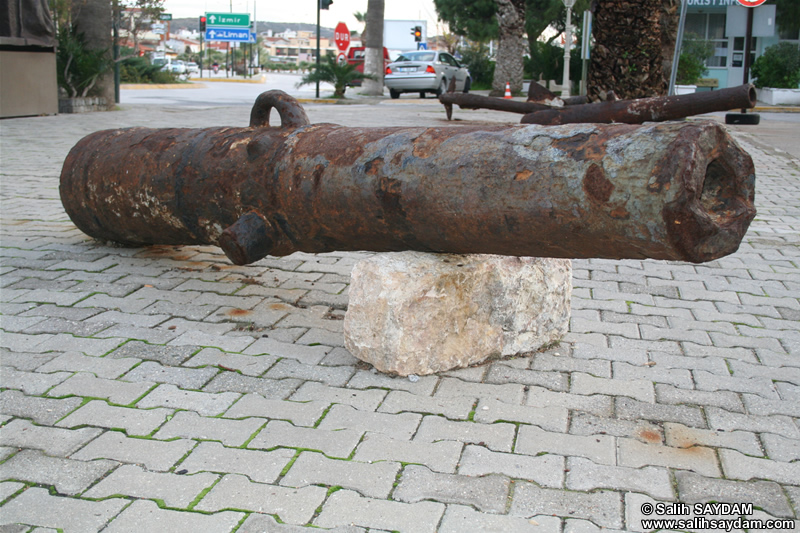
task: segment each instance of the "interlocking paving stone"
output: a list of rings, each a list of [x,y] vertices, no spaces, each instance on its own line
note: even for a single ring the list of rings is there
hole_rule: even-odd
[[[622,362],[613,362],[613,375],[614,379],[628,380],[641,380],[652,381],[655,383],[666,383],[685,388],[692,388],[693,384],[691,372],[687,369],[677,368],[669,368],[665,366],[660,366],[657,364],[653,366],[636,366]]]
[[[532,481],[544,487],[560,488],[564,486],[564,480],[565,460],[563,456],[547,454],[536,456],[530,456],[490,451],[482,446],[467,445],[465,448],[458,467],[458,474],[473,476],[482,476],[492,474],[500,474],[511,478]]]
[[[73,496],[82,492],[117,465],[118,463],[106,460],[84,461],[52,457],[35,450],[23,450],[18,453],[0,465],[0,480],[15,480],[46,485],[53,485],[58,493]]]
[[[773,415],[775,414],[791,416],[796,418],[800,417],[800,405],[797,401],[775,400],[769,400],[755,395],[743,394],[743,399],[747,410],[749,414],[758,415]]]
[[[489,423],[503,421],[518,422],[536,425],[546,430],[566,432],[568,424],[568,411],[565,407],[553,406],[532,408],[527,406],[510,405],[499,401],[488,399],[481,399],[478,405],[473,418],[474,422]]]
[[[115,498],[101,501],[90,501],[67,497],[51,496],[45,488],[31,487],[14,498],[4,505],[0,514],[0,525],[11,524],[24,524],[68,531],[84,531],[88,532],[101,530],[109,520],[120,512],[130,501],[119,498]]]
[[[348,383],[348,388],[361,389],[366,389],[372,387],[393,390],[402,390],[420,396],[428,396],[432,395],[440,377],[434,375],[420,376],[418,380],[413,382],[407,378],[382,374],[376,371],[358,370]]]
[[[16,389],[21,391],[27,395],[34,396],[43,394],[49,389],[63,382],[71,377],[72,373],[66,372],[58,372],[50,374],[46,374],[35,372],[20,371],[10,367],[4,366],[0,368],[3,378],[3,388]]]
[[[663,442],[663,431],[660,426],[644,421],[621,420],[613,418],[606,418],[596,417],[587,413],[576,413],[571,417],[569,433],[576,435],[590,435],[603,434],[618,437],[628,437],[635,438],[643,442]]]
[[[537,516],[530,519],[499,514],[484,513],[476,511],[470,507],[459,505],[448,505],[438,531],[442,533],[461,533],[467,531],[476,531],[498,533],[560,533],[561,529],[560,521],[557,517]]]
[[[655,388],[658,401],[664,404],[681,405],[715,406],[729,411],[743,413],[744,407],[740,395],[732,392],[720,391],[711,392],[681,389],[665,384],[656,384]]]
[[[161,408],[149,409],[139,409],[111,406],[100,400],[92,400],[87,403],[56,424],[60,427],[73,428],[86,425],[107,428],[117,428],[125,430],[126,434],[134,436],[145,436],[150,434],[163,424],[169,415],[173,413],[172,409]]]
[[[694,427],[705,427],[706,423],[701,408],[678,405],[677,406],[642,402],[628,398],[622,397],[618,397],[615,402],[616,414],[618,418],[630,420],[645,420],[661,422],[677,422]]]
[[[450,419],[466,420],[472,410],[475,399],[463,397],[442,399],[416,395],[403,391],[390,391],[378,409],[378,412],[392,413],[411,412],[423,414],[438,414]]]
[[[23,371],[31,371],[36,369],[50,360],[60,355],[60,352],[51,352],[43,354],[39,353],[21,352],[14,352],[4,348],[0,348],[0,360],[2,364],[0,371],[7,372],[11,369]],[[2,310],[5,311],[5,306]]]
[[[627,396],[643,402],[651,403],[655,403],[655,395],[652,381],[642,380],[622,380],[616,379],[600,378],[577,372],[572,374],[570,392],[583,395],[602,394]]]
[[[216,392],[223,393],[231,393],[232,391],[242,393],[256,393],[264,397],[272,399],[284,399],[293,393],[303,383],[301,380],[289,378],[283,379],[271,379],[241,375],[237,372],[229,371],[225,371],[219,373],[213,380],[203,387],[203,391],[212,393]]]
[[[180,411],[164,424],[154,436],[155,439],[166,440],[181,437],[199,440],[209,440],[220,441],[224,445],[234,447],[241,446],[253,436],[267,421],[262,418],[246,418],[239,420],[202,416],[195,412],[189,411]]]
[[[766,449],[768,457],[773,460],[790,462],[800,459],[800,440],[796,439],[789,439],[776,435],[766,433],[762,435],[762,441]]]
[[[273,379],[294,378],[325,383],[325,384],[336,387],[343,387],[353,375],[353,369],[348,367],[328,367],[308,365],[292,359],[282,359],[267,372],[264,376]]]
[[[430,415],[424,417],[414,437],[414,441],[431,443],[446,440],[453,440],[464,443],[484,445],[493,450],[511,452],[516,432],[516,428],[513,424],[503,423],[484,424],[458,421],[451,421],[439,416]]]
[[[134,383],[122,382],[110,379],[98,378],[91,374],[82,372],[76,374],[50,390],[47,394],[52,397],[78,396],[105,399],[112,403],[120,405],[128,405],[148,392],[155,384],[146,382]]]
[[[737,503],[751,503],[778,517],[793,517],[792,509],[781,488],[777,483],[768,481],[760,481],[746,482],[709,478],[688,471],[675,471],[679,497],[679,501],[690,504],[711,501]]]
[[[582,436],[545,431],[534,426],[520,426],[514,452],[529,455],[537,455],[543,452],[564,455],[574,455],[588,458],[600,464],[616,465],[615,437],[600,434]]]
[[[520,384],[498,384],[470,383],[454,378],[446,377],[441,380],[440,384],[435,393],[435,397],[443,398],[464,396],[472,398],[489,399],[493,399],[515,405],[521,405],[524,393],[524,385]]]
[[[240,394],[228,392],[213,393],[183,390],[173,385],[167,384],[161,384],[136,404],[140,408],[164,407],[175,409],[188,409],[205,416],[213,416],[221,414],[239,398]]]
[[[307,451],[301,453],[281,480],[280,485],[297,488],[310,485],[320,485],[336,486],[357,491],[365,496],[377,498],[385,498],[389,495],[401,466],[398,462],[374,462],[346,461],[326,458],[323,454]]]
[[[176,467],[176,471],[185,470],[189,473],[203,472],[226,473],[233,473],[245,475],[252,481],[260,483],[273,483],[278,477],[286,466],[295,455],[295,450],[279,449],[269,452],[225,447],[218,442],[202,442]]]
[[[772,399],[779,399],[772,382],[768,378],[748,377],[722,376],[699,370],[693,371],[696,388],[700,390],[713,391],[723,390],[737,392],[757,394],[765,398]]]
[[[669,446],[683,448],[688,448],[699,445],[720,448],[732,448],[749,455],[762,456],[762,451],[758,439],[754,433],[743,431],[715,431],[688,427],[680,424],[664,423],[665,443]]]
[[[236,509],[276,515],[284,522],[291,524],[306,524],[311,520],[317,508],[321,505],[325,498],[327,490],[321,487],[311,486],[295,489],[266,484],[254,483],[243,476],[235,474],[227,474],[200,501],[193,509],[201,511],[209,511],[213,512],[226,509]]]
[[[150,361],[141,364],[123,376],[121,380],[132,382],[150,382],[171,384],[186,389],[199,389],[219,372],[217,368],[209,367],[198,369],[164,366],[156,362]]]
[[[674,500],[675,498],[668,469],[650,466],[639,468],[631,468],[620,466],[601,465],[580,457],[570,457],[567,461],[566,489],[588,492],[598,488],[646,493],[659,500]]]
[[[519,369],[513,368],[505,364],[495,363],[490,368],[486,380],[489,383],[501,384],[514,383],[520,383],[528,385],[535,385],[558,391],[566,391],[568,388],[568,379],[566,374],[552,371],[546,372],[535,370]]]
[[[535,387],[531,387],[528,392],[525,405],[535,407],[540,407],[559,406],[571,410],[588,412],[597,416],[606,417],[612,416],[613,410],[613,401],[612,397],[598,394],[589,395],[589,396],[577,394],[554,392],[546,389]]]
[[[744,430],[759,433],[773,433],[795,439],[800,438],[800,431],[791,418],[783,415],[763,416],[748,415],[728,412],[714,407],[709,407],[705,409],[710,428],[725,431]]]
[[[351,525],[388,530],[424,532],[434,532],[446,508],[442,503],[428,502],[421,502],[411,504],[363,497],[350,490],[340,490],[331,495],[325,503],[321,512],[314,522],[318,527],[328,528],[345,525]]]
[[[66,456],[98,436],[103,431],[95,428],[84,428],[73,430],[43,426],[37,426],[28,421],[15,419],[4,425],[0,434],[0,445],[21,448],[30,448],[42,451],[51,456]]]
[[[164,365],[171,366],[175,366],[179,365],[193,354],[199,351],[201,347],[188,345],[186,346],[165,346],[153,345],[138,341],[129,341],[105,357],[118,358],[134,357],[139,359],[143,359],[157,361]]]
[[[90,498],[103,498],[118,494],[140,498],[162,500],[166,506],[176,508],[185,508],[205,489],[209,488],[220,476],[209,473],[202,473],[187,475],[179,475],[171,473],[155,472],[150,472],[136,465],[122,465],[86,492],[84,496]]]
[[[403,413],[397,415],[360,411],[350,406],[337,404],[330,409],[319,425],[320,429],[332,430],[345,429],[353,429],[361,431],[367,431],[384,434],[393,438],[409,440],[417,429],[422,419],[422,415],[411,413]]]
[[[121,462],[144,465],[147,469],[157,471],[167,471],[193,448],[196,443],[186,439],[173,440],[168,442],[153,440],[127,437],[120,432],[112,431],[107,431],[78,451],[72,454],[70,458],[87,461],[100,458],[111,459]]]
[[[225,511],[213,514],[191,513],[165,509],[160,509],[155,502],[147,500],[137,500],[116,517],[104,531],[110,533],[124,533],[132,531],[168,531],[172,533],[195,533],[201,531],[209,533],[226,533],[234,530],[244,517],[245,513],[230,511]]]
[[[330,457],[344,458],[349,457],[358,444],[364,432],[360,430],[352,429],[328,430],[297,427],[288,422],[280,421],[271,421],[246,447],[254,449],[271,449],[279,446],[320,451]]]
[[[534,356],[532,368],[536,370],[545,371],[582,372],[599,377],[611,378],[611,364],[609,361],[595,360],[585,360],[575,359],[571,357],[546,353],[539,353]]]
[[[434,443],[426,443],[397,439],[378,433],[366,433],[353,458],[360,461],[395,461],[407,463],[422,464],[437,472],[454,473],[460,457],[463,444],[459,442],[446,440]]]
[[[204,348],[189,360],[184,362],[182,366],[193,367],[213,366],[228,370],[238,371],[249,376],[261,376],[272,366],[276,363],[279,357],[266,355],[246,355],[224,352],[220,350],[212,348]]]
[[[285,524],[279,524],[272,516],[268,515],[253,513],[243,522],[237,533],[309,533],[309,527]],[[341,526],[331,529],[326,529],[322,531],[333,533],[365,533],[366,529],[355,526]],[[315,533],[312,528],[310,532]],[[378,532],[373,529],[372,531]]]
[[[26,485],[22,483],[14,482],[7,482],[0,482],[0,502],[4,501],[25,487]]]
[[[619,493],[601,490],[593,493],[568,492],[551,489],[540,488],[530,483],[517,481],[509,514],[513,516],[532,517],[538,515],[550,515],[575,518],[584,518],[605,527],[621,529],[623,525],[623,505],[622,498]]]
[[[361,411],[375,411],[387,395],[387,391],[381,390],[361,390],[332,387],[316,382],[308,382],[304,384],[289,398],[294,401],[312,401],[316,400],[324,402],[349,405]]]
[[[618,453],[619,465],[623,466],[638,467],[649,465],[690,470],[709,477],[721,477],[721,473],[714,450],[708,447],[696,446],[689,448],[677,448],[655,444],[646,444],[633,439],[619,438],[618,443]]]
[[[46,425],[51,425],[78,407],[83,401],[79,398],[54,399],[26,396],[23,392],[15,390],[0,391],[0,413],[30,419],[37,424]]]
[[[302,402],[266,399],[258,394],[246,394],[224,413],[224,418],[242,418],[252,416],[268,418],[274,420],[287,420],[298,426],[312,427],[320,418],[330,404],[317,401]]]
[[[720,449],[719,454],[723,470],[727,478],[747,481],[761,479],[796,485],[800,476],[800,462],[789,463],[747,456],[734,450]]]
[[[393,494],[393,499],[409,503],[414,503],[426,500],[467,505],[471,505],[482,511],[496,513],[504,513],[510,486],[510,482],[508,478],[496,475],[477,477],[462,475],[435,473],[423,466],[409,465],[403,469],[403,473],[399,483]]]
[[[328,346],[306,346],[276,341],[270,338],[260,338],[243,350],[230,350],[233,351],[241,351],[247,355],[258,355],[267,354],[282,358],[286,357],[291,358],[310,365],[318,364],[332,348]]]

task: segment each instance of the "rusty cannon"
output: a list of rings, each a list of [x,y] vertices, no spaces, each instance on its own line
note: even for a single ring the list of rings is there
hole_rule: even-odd
[[[256,99],[249,126],[196,129],[161,129],[133,128],[95,132],[80,140],[66,158],[60,180],[61,201],[76,227],[94,238],[128,244],[218,244],[235,264],[248,264],[269,255],[282,256],[299,250],[312,253],[347,250],[448,252],[571,258],[645,258],[705,262],[735,252],[754,215],[754,168],[751,158],[714,122],[670,123],[646,125],[486,126],[352,128],[329,124],[310,124],[302,107],[286,93],[270,90]],[[268,125],[273,108],[281,115],[281,127]]]
[[[646,122],[657,122],[680,119],[685,117],[739,108],[755,108],[757,97],[755,88],[751,83],[741,86],[692,94],[645,98],[629,100],[617,100],[579,105],[573,105],[556,108],[532,110],[523,116],[521,122],[526,124],[555,125],[578,123],[616,123],[639,124]]]

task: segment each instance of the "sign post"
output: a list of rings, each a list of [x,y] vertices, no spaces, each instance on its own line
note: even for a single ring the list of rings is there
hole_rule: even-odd
[[[334,39],[336,45],[338,50],[345,52],[350,44],[350,33],[348,28],[346,24],[340,21],[335,28]]]
[[[767,0],[738,0],[739,4],[747,8],[747,16],[744,57],[743,84],[749,83],[749,76],[751,52],[753,27],[754,9],[765,2]],[[726,114],[726,124],[741,124],[758,125],[760,122],[760,115],[756,113],[747,114],[747,108],[742,108],[740,113],[730,113]]]

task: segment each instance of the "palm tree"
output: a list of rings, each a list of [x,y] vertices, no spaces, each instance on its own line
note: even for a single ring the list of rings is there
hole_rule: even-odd
[[[374,76],[362,73],[357,71],[356,66],[345,62],[340,64],[332,53],[328,53],[324,62],[320,64],[319,69],[315,68],[309,73],[305,75],[297,85],[298,88],[303,85],[315,83],[318,81],[330,83],[334,85],[334,98],[343,98],[347,85],[356,80],[365,79],[374,79]]]
[[[363,85],[364,92],[368,95],[378,96],[383,94],[384,86],[383,79],[385,67],[384,58],[383,33],[385,0],[368,0],[368,9],[366,15],[368,32],[367,39],[364,43],[365,49],[364,72],[372,76]]]

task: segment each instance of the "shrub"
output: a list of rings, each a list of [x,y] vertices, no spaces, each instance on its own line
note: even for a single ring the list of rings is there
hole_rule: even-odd
[[[791,89],[797,88],[800,83],[800,50],[797,45],[787,42],[782,42],[766,49],[763,55],[756,59],[751,70],[755,85],[759,88],[765,87]]]
[[[677,84],[686,85],[693,85],[706,74],[707,70],[705,62],[714,55],[714,47],[713,43],[701,39],[696,35],[690,33],[682,43],[676,79]]]
[[[471,84],[472,89],[490,89],[492,85],[495,63],[490,60],[488,48],[484,43],[476,43],[459,49],[461,56],[460,62],[466,66],[469,70],[472,81]]]
[[[178,83],[177,76],[171,72],[162,71],[160,65],[152,65],[148,59],[144,57],[133,56],[135,57],[129,57],[120,62],[120,81],[123,83],[154,83],[159,84]]]
[[[90,94],[98,79],[111,68],[112,60],[107,50],[94,50],[87,48],[86,40],[84,34],[77,32],[73,26],[66,24],[59,29],[57,37],[58,43],[56,56],[57,68],[57,84],[64,89],[70,98],[85,97]]]

